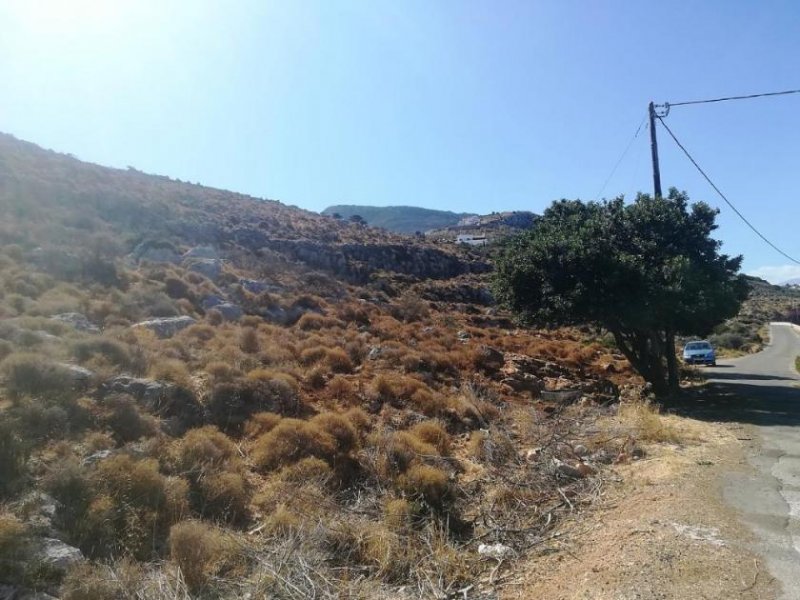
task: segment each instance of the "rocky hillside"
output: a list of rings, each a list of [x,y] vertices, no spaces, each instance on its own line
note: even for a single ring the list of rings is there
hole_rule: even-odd
[[[466,250],[374,230],[267,201],[141,173],[98,167],[0,135],[0,485],[0,597],[116,600],[120,598],[423,598],[494,594],[499,569],[524,552],[547,551],[561,518],[592,500],[603,465],[637,455],[638,429],[609,431],[600,427],[620,398],[639,397],[643,390],[622,357],[584,331],[520,331],[493,304],[485,285],[486,261]]]
[[[335,205],[325,209],[321,214],[333,217],[337,216],[344,221],[359,217],[365,221],[368,226],[381,228],[398,233],[413,234],[419,232],[423,233],[434,229],[438,229],[458,224],[462,219],[476,215],[408,206],[391,206],[383,207],[356,205]]]
[[[759,351],[767,341],[765,324],[771,321],[792,321],[800,324],[800,289],[784,286],[773,285],[764,280],[748,276],[751,291],[740,312],[736,317],[727,321],[716,328],[710,339],[717,347],[735,353]]]

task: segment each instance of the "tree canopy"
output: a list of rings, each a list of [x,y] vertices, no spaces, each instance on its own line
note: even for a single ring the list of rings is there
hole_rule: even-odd
[[[703,203],[690,204],[687,194],[672,188],[666,198],[638,194],[633,203],[625,204],[622,198],[602,202],[558,201],[548,208],[534,229],[506,241],[499,249],[493,287],[498,301],[514,311],[523,322],[540,326],[557,325],[595,324],[608,330],[625,356],[659,394],[679,385],[674,345],[675,335],[708,335],[714,326],[737,313],[749,290],[743,275],[739,274],[742,256],[732,257],[720,253],[721,243],[711,237],[718,211]]]

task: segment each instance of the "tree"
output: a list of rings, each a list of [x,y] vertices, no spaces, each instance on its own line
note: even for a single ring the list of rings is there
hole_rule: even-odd
[[[543,326],[594,324],[609,331],[623,354],[659,395],[678,388],[678,367],[675,352],[675,335],[707,335],[715,325],[737,314],[749,290],[745,278],[738,273],[742,258],[720,254],[721,243],[711,237],[718,211],[701,202],[688,207],[688,195],[671,188],[666,199],[639,193],[633,203],[625,205],[622,198],[600,203],[562,200],[554,203],[532,229],[506,241],[498,250],[493,286],[498,301],[516,312],[522,322]]]
[[[354,214],[349,217],[349,221],[354,224],[363,226],[367,224],[366,220],[360,215],[356,214]]]

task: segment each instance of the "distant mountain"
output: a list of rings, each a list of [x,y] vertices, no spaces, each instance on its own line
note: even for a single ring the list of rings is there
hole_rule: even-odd
[[[781,284],[781,285],[788,286],[800,286],[800,277],[798,277],[786,281]]]
[[[322,215],[333,216],[337,214],[344,219],[349,219],[355,215],[362,217],[369,226],[380,227],[394,232],[410,234],[457,225],[462,219],[477,216],[469,213],[460,213],[408,206],[390,206],[384,207],[349,205],[337,205],[329,207],[322,211]]]

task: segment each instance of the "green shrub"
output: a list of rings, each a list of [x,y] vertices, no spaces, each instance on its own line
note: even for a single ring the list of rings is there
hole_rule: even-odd
[[[206,405],[212,422],[225,431],[231,433],[240,433],[245,423],[253,414],[265,411],[283,415],[297,415],[301,407],[297,392],[290,383],[278,377],[271,379],[243,379],[228,383],[221,383],[215,386]]]

